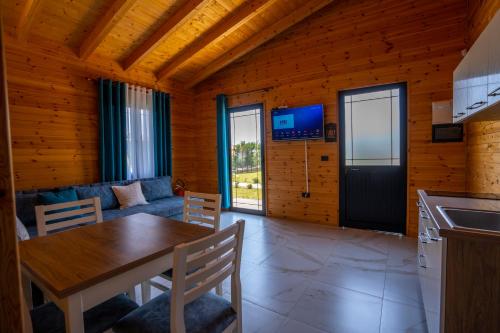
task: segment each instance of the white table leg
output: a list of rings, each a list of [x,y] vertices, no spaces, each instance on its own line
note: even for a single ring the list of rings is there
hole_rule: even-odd
[[[135,290],[135,286],[132,286],[127,292],[129,298],[135,302],[137,301],[136,293]]]
[[[66,333],[84,333],[83,309],[81,295],[79,294],[75,294],[70,296],[66,300],[66,305],[64,310],[65,314],[65,319]]]
[[[151,299],[151,284],[148,280],[141,283],[142,302],[143,305]]]
[[[26,305],[29,308],[27,309],[32,309],[33,307],[32,294],[31,281],[26,275],[22,274],[22,283],[23,291],[25,299]]]

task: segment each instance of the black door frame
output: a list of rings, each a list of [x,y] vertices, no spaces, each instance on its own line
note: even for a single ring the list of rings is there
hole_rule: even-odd
[[[362,88],[342,90],[338,92],[339,112],[339,185],[340,189],[339,194],[339,225],[353,227],[367,228],[370,226],[364,225],[354,225],[352,224],[346,225],[345,215],[346,203],[346,184],[345,180],[346,176],[345,155],[345,96],[348,95],[375,92],[381,90],[396,89],[400,89],[400,129],[401,133],[400,138],[400,166],[402,169],[405,189],[402,201],[404,205],[404,216],[400,230],[395,230],[395,232],[406,234],[407,216],[407,193],[408,189],[407,170],[407,116],[408,112],[407,107],[407,83],[404,82],[389,84],[379,85]]]
[[[227,151],[229,155],[229,172],[230,176],[229,179],[231,187],[230,196],[230,205],[229,210],[232,211],[251,214],[258,215],[266,215],[266,190],[265,183],[266,185],[265,176],[265,127],[264,129],[265,122],[264,105],[260,103],[228,108],[227,117],[227,131],[229,139],[227,142],[228,146]],[[260,108],[260,125],[261,147],[261,153],[262,193],[262,211],[257,210],[233,207],[232,176],[232,167],[231,144],[231,121],[230,117],[231,113],[248,111],[256,108]]]

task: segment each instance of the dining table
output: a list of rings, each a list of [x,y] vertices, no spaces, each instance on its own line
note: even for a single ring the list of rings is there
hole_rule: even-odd
[[[213,233],[213,229],[144,213],[118,218],[91,225],[87,225],[20,242],[19,247],[24,293],[28,304],[31,304],[31,281],[40,288],[46,298],[53,302],[64,312],[66,333],[84,333],[83,313],[97,305],[119,294],[132,290],[139,284],[148,287],[147,281],[173,267],[173,251],[177,245],[206,237]]]

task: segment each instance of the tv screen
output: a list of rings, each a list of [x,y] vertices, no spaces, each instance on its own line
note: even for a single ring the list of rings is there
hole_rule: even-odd
[[[271,114],[272,120],[272,140],[294,140],[317,139],[323,138],[324,124],[323,107],[322,103],[317,105],[313,105],[301,107],[272,110]]]

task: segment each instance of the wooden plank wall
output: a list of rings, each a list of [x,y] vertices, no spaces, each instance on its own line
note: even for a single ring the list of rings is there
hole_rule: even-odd
[[[467,150],[467,169],[466,178],[468,191],[475,192],[500,193],[500,121],[484,121],[467,124],[468,139]],[[468,5],[468,43],[470,47],[487,25],[491,19],[500,8],[500,0],[469,0]]]
[[[403,81],[408,82],[408,136],[409,140],[408,191],[408,234],[417,235],[416,190],[420,188],[462,191],[465,187],[465,145],[461,143],[431,144],[431,102],[452,98],[452,72],[461,59],[460,52],[465,46],[466,3],[461,0],[436,1],[432,0],[412,1],[387,0],[373,1],[338,0],[318,13],[217,74],[196,88],[195,111],[199,127],[195,129],[198,138],[197,191],[217,192],[216,125],[214,97],[220,93],[231,95],[230,105],[264,102],[266,112],[266,150],[268,215],[334,225],[338,225],[338,144],[314,142],[309,146],[311,199],[302,199],[300,194],[304,189],[304,142],[276,143],[271,141],[269,111],[274,107],[282,105],[295,106],[317,103],[326,104],[326,122],[338,122],[337,103],[339,90]],[[273,87],[267,92],[243,93],[266,87]],[[329,155],[329,162],[320,162],[320,155]]]
[[[86,62],[82,62],[70,49],[41,40],[37,40],[36,45],[23,43],[9,38],[7,44],[8,85],[11,114],[15,184],[17,190],[96,182],[99,180],[98,163],[98,126],[97,85],[95,80],[88,80],[100,76],[155,88],[170,93],[172,97],[173,155],[175,162],[173,166],[174,178],[179,177],[195,183],[194,166],[194,144],[191,139],[193,133],[191,117],[193,93],[183,89],[172,82],[160,85],[155,84],[156,78],[150,73],[137,68],[125,73],[115,62],[93,56]]]

